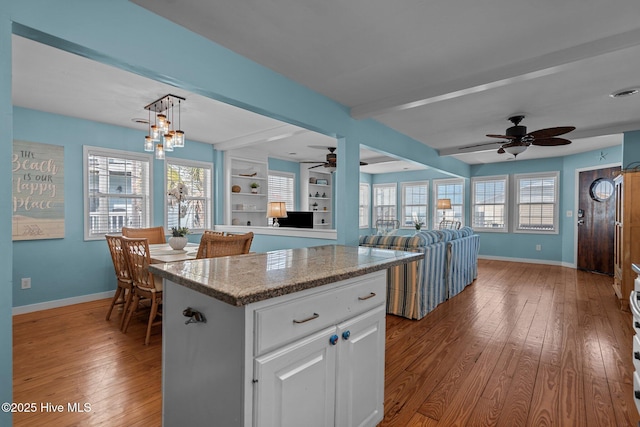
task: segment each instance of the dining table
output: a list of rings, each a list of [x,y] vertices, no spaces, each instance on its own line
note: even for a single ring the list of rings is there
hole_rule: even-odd
[[[196,257],[199,245],[196,243],[187,243],[184,249],[175,250],[167,243],[162,243],[160,244],[150,244],[149,247],[151,262],[155,264],[166,263],[196,259]]]

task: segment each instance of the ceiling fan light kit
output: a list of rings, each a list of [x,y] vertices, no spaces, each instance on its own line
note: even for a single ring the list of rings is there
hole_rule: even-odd
[[[503,139],[508,140],[497,151],[498,155],[506,153],[511,154],[515,157],[527,150],[530,145],[547,146],[553,146],[566,145],[571,143],[571,141],[563,138],[557,138],[557,136],[565,134],[576,129],[572,126],[557,127],[537,130],[532,132],[527,132],[527,127],[519,124],[526,117],[523,115],[515,115],[507,119],[513,123],[513,126],[507,129],[504,135],[488,134],[487,137]]]

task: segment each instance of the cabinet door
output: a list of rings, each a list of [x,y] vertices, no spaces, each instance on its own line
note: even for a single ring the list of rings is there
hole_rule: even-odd
[[[338,349],[336,397],[336,425],[348,427],[365,426],[376,426],[383,418],[385,327],[385,306],[383,305],[338,325],[338,334],[341,342],[337,345]]]
[[[334,326],[309,336],[283,348],[255,359],[255,379],[254,426],[269,427],[309,427],[313,426],[326,427],[334,425],[336,347],[330,343],[330,338],[337,333]]]

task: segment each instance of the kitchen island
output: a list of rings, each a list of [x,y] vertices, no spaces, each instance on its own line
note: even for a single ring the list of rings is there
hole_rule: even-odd
[[[163,422],[165,427],[187,425],[244,426],[374,426],[383,418],[386,268],[418,260],[421,254],[372,248],[329,245],[314,247],[156,265],[150,267],[154,274],[164,277],[163,340]]]

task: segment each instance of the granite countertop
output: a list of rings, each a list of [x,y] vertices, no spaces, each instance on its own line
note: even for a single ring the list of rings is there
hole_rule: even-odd
[[[424,256],[420,253],[397,251],[365,247],[356,247],[336,245],[326,245],[306,248],[278,250],[270,252],[151,265],[149,269],[155,274],[201,293],[235,306],[241,306],[267,299],[359,276],[416,260]]]

